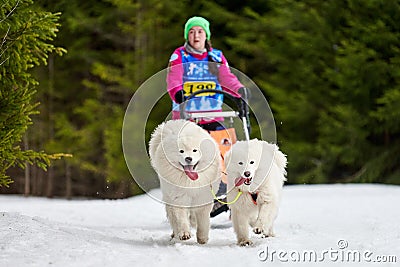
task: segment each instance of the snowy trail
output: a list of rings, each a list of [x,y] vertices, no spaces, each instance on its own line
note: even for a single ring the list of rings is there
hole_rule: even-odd
[[[322,266],[397,266],[400,261],[400,186],[356,185],[340,185],[285,186],[281,208],[275,227],[276,237],[265,239],[252,235],[255,246],[242,248],[236,245],[236,239],[227,212],[212,219],[209,244],[199,246],[193,238],[186,242],[176,242],[170,241],[171,230],[166,219],[163,205],[146,195],[120,200],[78,200],[46,199],[42,198],[0,195],[0,266],[162,266],[218,266],[283,266],[296,264]],[[344,258],[345,252],[348,257],[348,252],[361,254],[359,261],[354,257]]]

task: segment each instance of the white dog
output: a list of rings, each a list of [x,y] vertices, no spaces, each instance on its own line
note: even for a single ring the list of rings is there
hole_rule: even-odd
[[[227,199],[230,204],[232,221],[239,245],[244,246],[251,245],[252,243],[249,238],[249,226],[253,227],[253,231],[257,234],[261,234],[265,237],[270,236],[274,236],[273,229],[273,223],[277,216],[283,184],[285,180],[287,159],[285,155],[280,151],[277,145],[268,143],[257,139],[253,139],[249,141],[238,141],[227,154],[225,158],[225,162],[227,166],[226,170],[228,177],[228,192]]]
[[[217,144],[211,136],[206,131],[196,124],[192,122],[183,120],[171,120],[159,125],[152,134],[149,146],[149,152],[152,165],[159,177],[161,189],[166,207],[167,216],[173,231],[172,236],[181,240],[191,239],[190,226],[197,227],[196,237],[198,243],[203,244],[208,241],[208,237],[210,225],[210,213],[212,208],[213,198],[211,190],[217,189],[221,179],[221,161],[219,149]]]

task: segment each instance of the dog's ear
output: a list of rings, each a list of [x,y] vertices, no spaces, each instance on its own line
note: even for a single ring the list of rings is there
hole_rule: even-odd
[[[287,162],[287,156],[278,149],[280,148],[276,145],[272,145],[274,146],[274,161],[275,163],[283,174],[285,175],[287,174],[286,170]]]
[[[232,148],[226,152],[224,156],[224,160],[225,164],[228,164],[230,162],[232,153]]]
[[[232,159],[235,157],[233,157],[236,150],[235,147],[237,144],[238,143],[234,144],[233,144],[230,150],[227,151],[224,156],[224,162],[226,172],[230,173],[232,169],[236,167],[234,166],[233,165]]]
[[[156,151],[158,147],[161,142],[161,134],[165,125],[165,123],[161,123],[163,124],[158,125],[154,131],[152,132],[151,137],[149,143],[149,154],[151,158],[154,158],[155,156]]]
[[[275,150],[275,146],[274,144],[270,144],[265,141],[260,141],[262,144],[262,153],[260,162],[264,163],[263,164],[263,165],[267,165],[269,167],[273,162]]]
[[[214,140],[209,138],[205,138],[201,141],[200,145],[201,157],[202,165],[205,167],[214,162],[215,162],[215,160],[220,158],[220,154],[218,146]]]
[[[257,146],[261,146],[261,154],[259,158],[258,168],[257,168],[255,180],[254,182],[258,184],[262,184],[268,175],[272,168],[274,163],[274,146],[264,141],[257,141]]]

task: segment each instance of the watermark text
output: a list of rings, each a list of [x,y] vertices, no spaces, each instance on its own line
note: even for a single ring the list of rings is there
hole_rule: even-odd
[[[330,248],[322,251],[310,250],[305,250],[301,251],[295,250],[275,250],[271,249],[267,246],[263,249],[259,250],[257,254],[259,260],[265,262],[328,262],[326,261],[335,262],[354,262],[377,263],[397,263],[398,260],[396,255],[377,255],[373,252],[369,250],[356,250],[348,249],[348,242],[341,238],[337,243],[337,248]]]

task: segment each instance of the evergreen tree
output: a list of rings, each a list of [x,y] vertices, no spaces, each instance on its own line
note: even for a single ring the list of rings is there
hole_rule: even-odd
[[[158,1],[81,1],[75,0],[57,1],[38,0],[39,4],[54,11],[63,10],[61,21],[63,26],[57,41],[68,49],[69,53],[54,63],[54,90],[50,91],[46,82],[41,85],[41,91],[46,93],[39,96],[40,101],[47,101],[51,98],[53,102],[52,112],[49,105],[44,106],[43,115],[38,119],[43,127],[48,128],[48,132],[54,131],[54,137],[41,135],[30,142],[41,143],[43,138],[49,151],[56,151],[61,147],[65,147],[67,152],[75,156],[68,161],[74,174],[73,189],[77,194],[92,195],[97,194],[104,197],[124,197],[139,192],[126,166],[122,151],[121,140],[122,123],[125,110],[131,97],[139,86],[149,77],[167,66],[170,55],[178,42],[170,37],[172,32],[177,32],[176,36],[182,41],[183,24],[186,18],[181,18],[181,4]],[[42,68],[39,74],[44,81],[49,81],[48,70]],[[56,175],[64,181],[64,167],[60,164]],[[164,112],[168,114],[170,107],[169,102],[164,105]]]
[[[396,164],[399,160],[399,58],[399,4],[397,0],[295,1],[291,0],[251,1],[184,1],[172,2],[156,0],[145,1],[113,0],[89,1],[69,0],[38,0],[34,3],[52,12],[63,11],[58,21],[63,24],[54,45],[68,48],[69,53],[60,58],[50,54],[54,47],[46,44],[43,54],[37,55],[34,43],[24,44],[6,38],[1,48],[1,82],[9,84],[1,88],[19,88],[20,99],[33,99],[29,103],[42,102],[39,107],[23,105],[27,113],[40,111],[39,115],[33,117],[34,123],[28,132],[29,146],[35,150],[45,149],[50,153],[64,151],[74,154],[73,158],[55,162],[47,180],[54,176],[54,191],[66,190],[71,194],[112,197],[127,196],[141,191],[133,182],[124,161],[121,145],[121,129],[124,112],[133,93],[145,80],[166,67],[172,51],[183,43],[183,27],[186,19],[196,14],[210,19],[213,46],[223,50],[231,65],[251,77],[267,97],[275,115],[278,141],[282,149],[289,157],[289,181],[295,183],[316,182],[383,182],[398,183],[399,168]],[[21,29],[32,26],[28,18],[39,11],[31,5],[32,1],[8,1],[2,6],[1,37],[11,36],[13,23]],[[16,60],[23,52],[38,57],[31,65],[47,61],[49,66],[36,68],[34,73],[41,82],[36,86],[38,93],[32,94],[33,81],[21,83],[22,79],[3,79],[3,75],[22,75],[16,69],[24,60]],[[170,112],[170,99],[166,95],[157,106],[157,111],[150,114],[146,135],[147,141],[150,131],[161,121],[157,114]],[[2,89],[4,111],[21,102],[5,100],[14,91]],[[24,129],[18,139],[1,139],[15,147],[19,145]],[[44,36],[49,22],[34,25]],[[14,29],[14,34],[28,36],[33,32]],[[19,25],[11,18],[19,13],[21,17]],[[42,187],[39,173],[35,184]],[[35,38],[43,44],[46,40]],[[4,47],[14,47],[16,52]],[[48,193],[52,186],[47,185]],[[18,4],[18,8],[10,12]]]
[[[0,35],[2,41],[0,47],[0,126],[0,186],[11,184],[11,179],[7,176],[6,171],[13,166],[24,168],[26,163],[35,164],[44,169],[50,164],[51,156],[41,151],[25,150],[21,145],[22,138],[31,122],[31,115],[36,114],[38,104],[31,101],[35,92],[34,88],[39,84],[29,72],[30,69],[39,64],[45,64],[49,53],[56,52],[61,55],[64,50],[55,47],[50,43],[56,35],[59,24],[57,23],[60,14],[54,14],[34,8],[32,0],[9,0],[0,5]]]
[[[267,14],[260,14],[250,9],[245,12],[249,23],[237,25],[240,29],[238,36],[231,41],[234,49],[243,54],[248,53],[250,59],[246,64],[248,70],[265,92],[275,113],[278,127],[278,138],[282,148],[289,156],[289,180],[296,183],[313,182],[363,181],[374,182],[392,182],[399,183],[397,164],[399,147],[395,137],[399,135],[396,116],[398,108],[394,108],[398,102],[397,93],[399,86],[399,48],[399,28],[396,22],[399,18],[400,8],[398,1],[363,1],[359,0],[339,1],[288,1],[269,1],[271,9]]]

